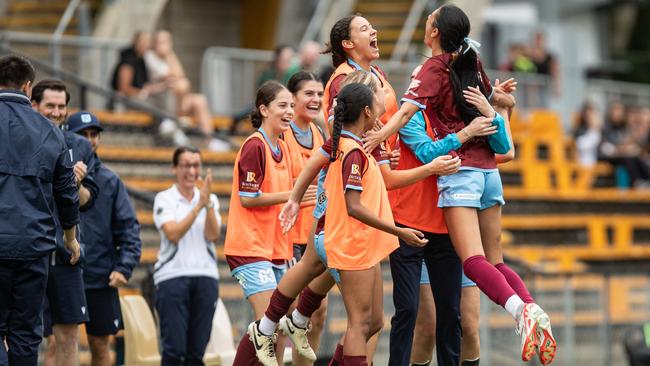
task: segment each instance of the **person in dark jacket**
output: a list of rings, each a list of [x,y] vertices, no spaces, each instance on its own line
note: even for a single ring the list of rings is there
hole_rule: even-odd
[[[109,336],[116,334],[121,327],[121,312],[117,288],[126,284],[134,268],[138,264],[141,252],[140,227],[126,189],[120,178],[100,161],[93,174],[100,191],[93,208],[82,213],[81,228],[81,241],[84,246],[85,257],[84,282],[90,320],[86,325],[86,329],[94,366],[110,365]],[[67,123],[68,131],[79,134],[87,138],[95,152],[99,144],[102,128],[96,116],[88,112],[82,111],[70,116]]]
[[[22,57],[10,55],[0,58],[0,325],[0,365],[37,365],[39,345],[42,339],[42,308],[47,282],[48,256],[57,246],[57,226],[63,230],[62,243],[71,253],[70,264],[76,263],[79,258],[80,250],[76,237],[76,226],[79,221],[79,198],[70,156],[62,132],[53,123],[31,109],[29,97],[35,73],[31,63]]]
[[[83,286],[82,269],[79,264],[74,266],[68,265],[70,253],[59,244],[51,259],[48,278],[47,295],[44,306],[44,336],[48,338],[48,347],[45,358],[51,363],[56,358],[58,366],[76,364],[78,348],[78,324],[88,321],[87,304]],[[65,130],[63,133],[70,158],[74,164],[74,173],[80,200],[80,211],[85,211],[93,207],[94,202],[100,191],[91,173],[98,164],[89,141],[74,133]],[[46,79],[37,83],[33,88],[31,98],[32,108],[64,130],[70,96],[64,83],[55,79]],[[58,227],[57,234],[58,242],[61,243],[62,231]]]

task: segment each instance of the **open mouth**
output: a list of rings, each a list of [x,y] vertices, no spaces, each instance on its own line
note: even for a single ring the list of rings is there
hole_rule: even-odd
[[[376,38],[375,38],[370,41],[370,47],[377,50],[378,49],[377,40]]]
[[[320,105],[308,105],[306,108],[307,110],[314,111],[318,112],[320,109]]]
[[[281,118],[281,121],[284,123],[288,124],[290,123],[292,119],[290,118]]]

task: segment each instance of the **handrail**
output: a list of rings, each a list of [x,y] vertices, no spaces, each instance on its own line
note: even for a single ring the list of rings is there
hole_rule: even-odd
[[[68,4],[56,28],[51,37],[52,42],[50,45],[53,61],[53,66],[58,69],[61,65],[61,49],[59,45],[55,45],[54,42],[60,38],[67,27],[75,12],[80,3],[80,0],[71,0]]]
[[[53,39],[49,33],[38,33],[15,31],[0,31],[0,39],[5,42],[19,42],[46,45],[53,44],[64,46],[93,47],[103,47],[116,49],[120,49],[127,46],[128,42],[114,39],[86,36],[62,35],[56,39]]]
[[[55,75],[65,82],[69,82],[79,87],[80,91],[79,95],[80,105],[80,109],[86,109],[86,92],[91,92],[101,96],[108,100],[112,99],[121,103],[130,108],[143,111],[151,114],[157,119],[170,119],[178,123],[177,118],[174,114],[168,112],[149,104],[123,95],[113,90],[98,85],[83,79],[76,74],[56,67],[49,63],[23,54],[14,50],[0,43],[0,53],[19,55],[28,59],[37,68],[45,70],[46,73]]]
[[[400,34],[394,50],[389,61],[392,63],[398,63],[402,61],[409,47],[412,38],[421,16],[427,4],[428,0],[415,0],[412,5],[406,20],[400,32]]]
[[[331,6],[331,0],[320,0],[313,14],[302,38],[299,45],[302,45],[309,41],[314,40],[319,32],[325,20],[327,11]]]

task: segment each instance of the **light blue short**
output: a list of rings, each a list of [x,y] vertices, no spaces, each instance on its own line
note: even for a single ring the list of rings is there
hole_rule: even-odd
[[[276,289],[277,285],[287,270],[286,264],[280,265],[276,265],[269,261],[261,261],[243,265],[232,270],[232,276],[237,279],[243,290],[246,298],[258,293],[266,291],[271,291]]]
[[[447,207],[471,207],[483,210],[499,204],[504,206],[503,188],[500,175],[497,169],[491,170],[471,170],[461,170],[454,174],[447,176],[439,176],[437,181],[439,193],[438,207],[442,208]]]
[[[427,267],[424,261],[423,260],[421,274],[420,285],[426,285],[430,284],[430,280]],[[461,287],[469,287],[476,286],[476,284],[464,274],[464,271],[462,274]]]
[[[326,252],[324,246],[324,233],[322,230],[319,234],[315,235],[314,241],[314,245],[318,255],[321,261],[328,269],[328,271],[335,281],[336,283],[340,283],[340,276],[338,270],[333,268],[328,267],[327,262],[327,257]]]

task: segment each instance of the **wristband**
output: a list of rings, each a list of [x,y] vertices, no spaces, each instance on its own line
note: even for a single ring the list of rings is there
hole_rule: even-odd
[[[211,202],[207,204],[206,207],[206,208],[210,209],[214,208],[214,202],[210,201]]]
[[[466,131],[464,130],[466,129],[463,129],[459,132],[463,132],[469,140],[470,139],[473,137]]]

